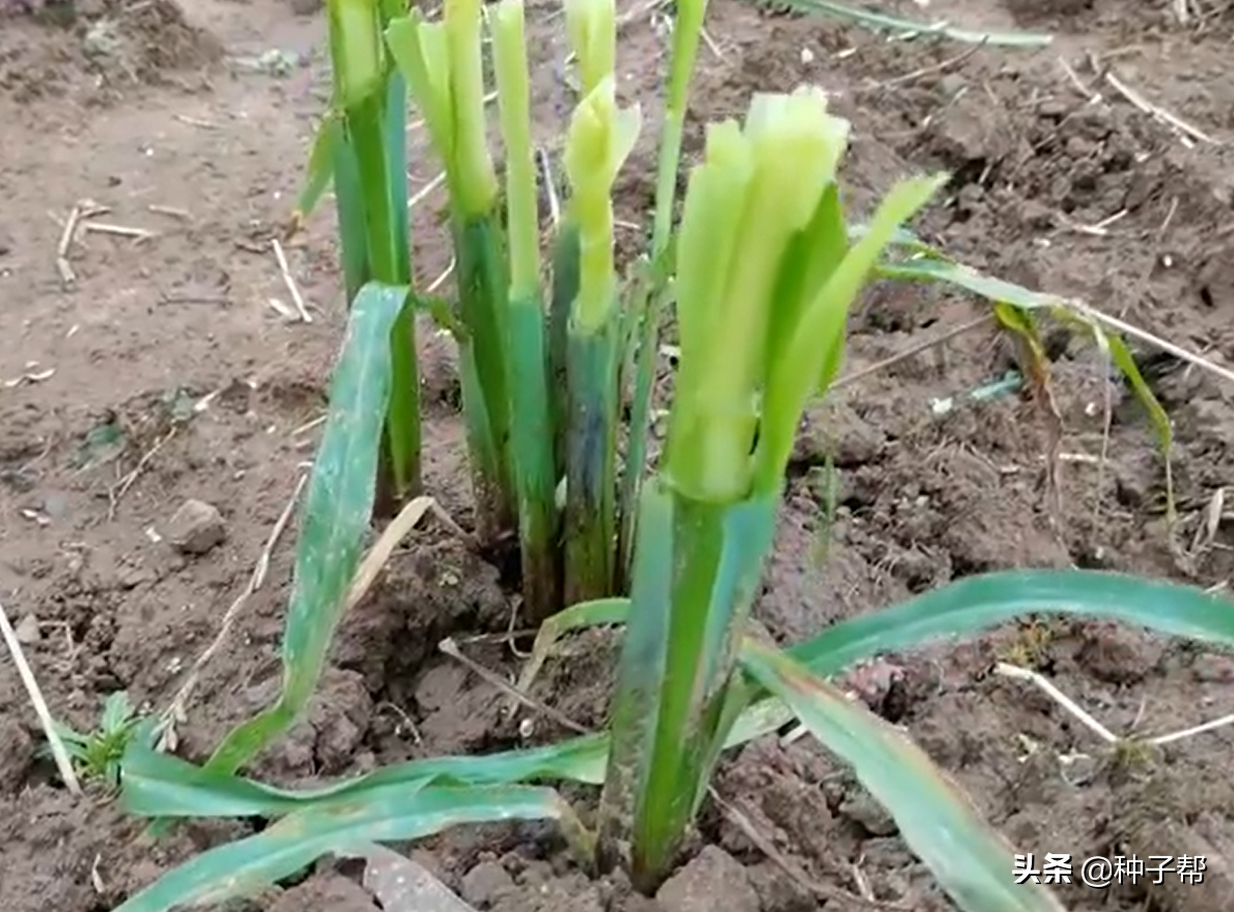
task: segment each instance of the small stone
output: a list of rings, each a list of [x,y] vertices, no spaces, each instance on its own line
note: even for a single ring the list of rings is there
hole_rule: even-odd
[[[1226,684],[1234,682],[1234,658],[1220,654],[1210,653],[1200,655],[1195,658],[1192,668],[1192,674],[1195,680],[1204,683],[1217,683]]]
[[[42,512],[51,519],[63,518],[68,510],[68,497],[63,491],[49,491],[42,496]]]
[[[912,854],[901,839],[894,837],[879,837],[865,840],[862,844],[861,851],[869,867],[883,869],[895,869],[907,867],[913,864],[915,860]]]
[[[1165,650],[1165,640],[1144,632],[1111,624],[1094,624],[1086,626],[1083,633],[1084,642],[1076,657],[1077,664],[1098,680],[1117,685],[1128,685],[1138,683],[1156,666]]]
[[[226,529],[223,518],[216,507],[198,500],[190,499],[185,502],[172,517],[165,531],[165,538],[182,554],[203,555],[226,539]]]
[[[711,912],[721,908],[727,912],[759,912],[761,905],[760,899],[744,867],[727,853],[716,846],[707,846],[691,861],[670,878],[657,892],[656,899],[665,912]]]
[[[14,794],[21,788],[30,765],[34,758],[35,745],[27,730],[14,719],[6,717],[0,720],[0,741],[5,747],[0,756],[0,795]]]
[[[480,909],[490,908],[505,893],[514,889],[514,883],[510,875],[500,863],[492,861],[485,861],[475,866],[463,876],[461,887],[461,896],[468,903]]]
[[[815,912],[819,907],[817,899],[802,883],[787,874],[782,868],[771,862],[764,862],[747,869],[748,876],[760,897],[762,909],[780,912]]]
[[[890,813],[871,797],[863,792],[848,795],[839,807],[838,813],[862,826],[871,836],[878,837],[892,836],[898,832],[898,828]]]
[[[18,622],[14,629],[15,634],[18,642],[24,645],[30,645],[41,641],[41,633],[38,620],[36,616],[32,614],[28,614]]]

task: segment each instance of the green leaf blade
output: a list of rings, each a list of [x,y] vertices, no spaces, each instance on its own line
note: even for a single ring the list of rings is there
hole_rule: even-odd
[[[325,854],[347,854],[368,843],[422,838],[459,824],[508,820],[559,819],[574,833],[582,832],[569,807],[552,789],[529,787],[433,788],[409,793],[403,785],[393,785],[358,795],[354,801],[310,808],[287,817],[257,835],[212,849],[192,858],[122,904],[115,912],[164,912],[175,907],[214,902],[246,894],[299,871]]]
[[[831,675],[877,654],[921,647],[940,638],[971,637],[1017,617],[1030,613],[1079,615],[1145,626],[1157,632],[1234,647],[1234,603],[1196,588],[1110,572],[1081,570],[1014,570],[973,576],[876,613],[853,618],[831,627],[818,636],[789,649],[791,656],[816,674]]]
[[[1044,886],[1014,883],[1014,852],[1004,839],[984,821],[964,795],[953,786],[922,750],[898,731],[782,653],[748,640],[740,658],[745,669],[758,683],[788,704],[798,717],[827,748],[852,766],[862,785],[891,812],[906,842],[929,867],[943,888],[964,912],[1065,912],[1064,908]]]
[[[293,223],[297,229],[305,224],[333,180],[335,158],[345,137],[343,120],[337,113],[329,112],[319,125],[311,150],[303,185],[293,215]]]
[[[323,787],[299,789],[279,788],[234,775],[222,774],[157,751],[148,746],[131,744],[124,757],[122,802],[126,813],[149,817],[275,817],[327,804],[354,801],[373,790],[398,785],[409,793],[430,786],[497,786],[539,781],[567,780],[594,785],[602,783],[609,739],[604,735],[589,735],[547,746],[503,752],[489,755],[437,757],[391,765]]]
[[[227,774],[238,769],[292,725],[309,700],[324,667],[326,652],[344,607],[344,597],[356,569],[373,508],[381,439],[392,383],[391,330],[405,307],[407,288],[369,282],[356,297],[349,319],[347,333],[331,384],[329,412],[308,489],[297,548],[294,581],[283,641],[284,683],[279,703],[232,731],[214,753],[208,766]]]

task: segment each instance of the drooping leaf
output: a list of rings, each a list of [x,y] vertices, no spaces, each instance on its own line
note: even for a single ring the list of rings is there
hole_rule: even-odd
[[[856,663],[884,653],[909,650],[942,638],[968,638],[1026,614],[1072,614],[1142,625],[1161,632],[1234,648],[1234,603],[1187,586],[1099,571],[1007,571],[972,577],[876,613],[844,621],[788,651],[818,677],[836,675]],[[428,784],[507,784],[525,781],[566,779],[594,785],[602,782],[609,738],[603,734],[568,740],[551,746],[478,757],[443,757],[397,765],[319,789],[288,791],[203,769],[131,742],[124,759],[123,798],[128,812],[149,816],[275,816],[318,803],[351,800],[373,789],[398,784],[408,789]],[[782,727],[794,714],[778,699],[769,697],[748,706],[724,741],[731,748]],[[589,626],[623,623],[628,615],[628,600],[615,599],[577,606],[558,616],[557,633]]]
[[[123,903],[115,912],[158,912],[245,895],[299,871],[327,853],[346,854],[364,844],[421,838],[460,824],[507,820],[558,819],[569,837],[587,849],[585,833],[570,807],[552,789],[532,787],[489,787],[433,788],[410,792],[401,783],[367,791],[350,802],[312,807],[284,818],[261,833],[207,851],[190,859]]]
[[[482,756],[436,757],[388,766],[323,787],[308,789],[283,789],[233,775],[222,774],[139,744],[130,744],[123,761],[123,807],[130,814],[154,817],[273,817],[317,806],[350,802],[375,789],[398,785],[410,792],[430,786],[463,786],[500,785],[539,781],[568,780],[598,785],[603,781],[608,739],[601,735],[590,735],[551,745]]]
[[[372,511],[381,437],[391,390],[392,365],[390,331],[404,306],[408,289],[372,283],[361,289],[352,307],[342,351],[331,382],[330,405],[322,441],[312,472],[297,545],[294,580],[283,640],[283,687],[279,702],[229,733],[207,764],[216,772],[233,773],[293,725],[311,697],[323,669],[326,653],[342,613],[345,593],[355,572]]]
[[[972,576],[875,613],[850,618],[787,650],[790,656],[817,676],[833,676],[859,662],[883,654],[919,648],[938,639],[974,637],[1005,622],[1027,614],[1066,614],[1144,626],[1156,632],[1234,648],[1234,602],[1193,587],[1110,572],[1082,570],[1015,570]],[[747,709],[729,737],[730,746],[777,729],[792,717],[778,701],[763,701]]]
[[[758,683],[785,702],[826,748],[851,765],[859,781],[892,814],[906,843],[927,865],[944,890],[964,912],[1066,912],[1046,887],[1034,883],[1017,884],[1014,877],[1014,851],[980,815],[968,800],[911,740],[794,660],[775,649],[749,640],[741,654],[742,666]]]
[[[782,0],[790,9],[807,14],[825,15],[852,21],[872,29],[893,31],[905,36],[926,35],[935,35],[960,42],[996,46],[1028,48],[1049,45],[1053,39],[1050,35],[1025,32],[981,32],[954,27],[941,20],[935,23],[929,23],[909,20],[866,9],[853,4],[836,2],[832,0]]]
[[[1172,426],[1168,415],[1139,371],[1124,341],[1092,311],[1077,302],[1030,290],[1010,282],[983,274],[965,265],[949,260],[941,252],[907,234],[895,240],[901,251],[912,255],[911,259],[881,262],[874,271],[880,277],[911,281],[930,281],[951,284],[984,298],[996,305],[1003,304],[1025,311],[1040,310],[1063,322],[1088,332],[1099,344],[1107,349],[1114,364],[1122,373],[1133,393],[1147,412],[1157,438],[1165,465],[1167,492],[1167,509],[1172,519],[1174,508],[1171,462],[1172,450]]]
[[[794,659],[808,665],[814,674],[831,675],[877,654],[920,647],[940,637],[973,637],[999,624],[1029,613],[1082,615],[1147,627],[1156,632],[1234,647],[1234,602],[1194,587],[1111,572],[1080,570],[1016,570],[985,574],[964,579],[879,612],[850,619],[789,650]]]
[[[292,233],[302,229],[334,177],[335,160],[339,147],[344,142],[344,129],[342,117],[331,111],[321,121],[311,150],[304,182],[292,219]]]

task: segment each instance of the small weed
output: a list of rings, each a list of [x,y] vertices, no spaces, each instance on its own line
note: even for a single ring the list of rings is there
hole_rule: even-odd
[[[120,779],[120,761],[132,737],[139,721],[124,691],[119,691],[110,695],[105,701],[98,728],[88,733],[83,734],[61,723],[55,723],[56,730],[83,780],[102,780],[110,789],[118,789]],[[41,752],[50,756],[50,748],[46,745]]]
[[[1023,668],[1038,670],[1049,661],[1048,649],[1054,634],[1047,625],[1034,622],[1030,622],[1021,626],[1016,638],[998,653],[998,659],[1003,662]]]

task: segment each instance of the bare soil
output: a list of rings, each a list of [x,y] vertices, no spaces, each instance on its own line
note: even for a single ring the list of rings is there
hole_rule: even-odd
[[[314,321],[288,322],[268,301],[291,303],[268,243],[290,213],[314,121],[329,91],[319,10],[281,0],[111,2],[7,3],[0,20],[0,594],[54,712],[82,730],[93,726],[105,695],[123,687],[144,709],[164,708],[244,587],[312,451],[343,316],[330,214],[323,212],[287,254]],[[1083,300],[1227,367],[1234,359],[1234,161],[1227,147],[1189,139],[1136,105],[1102,73],[1218,141],[1234,138],[1233,14],[1228,3],[1197,0],[1184,27],[1166,0],[939,0],[902,7],[971,27],[1053,29],[1055,45],[1036,52],[888,40],[842,24],[715,0],[695,94],[698,120],[741,113],[751,92],[820,83],[855,127],[845,178],[858,216],[902,173],[946,167],[953,183],[917,227],[959,259],[1014,281]],[[1016,367],[1013,349],[986,326],[845,386],[807,422],[758,616],[782,643],[972,573],[1006,567],[1107,567],[1224,588],[1234,569],[1222,495],[1234,472],[1234,409],[1224,380],[1137,342],[1142,365],[1175,424],[1174,479],[1181,520],[1173,545],[1164,518],[1164,468],[1144,413],[1082,335],[1051,335],[1052,389],[1063,420],[1060,509],[1047,486],[1048,422],[1026,392],[974,404],[962,395]],[[1023,853],[1207,856],[1205,883],[1060,888],[1068,908],[1207,912],[1228,907],[1234,869],[1234,797],[1229,729],[1196,736],[1135,762],[1107,757],[1093,735],[1034,688],[988,673],[999,656],[1031,663],[1113,730],[1164,733],[1225,714],[1234,695],[1234,659],[1111,625],[1025,621],[981,641],[884,659],[866,696],[919,742]],[[683,868],[654,901],[575,871],[549,827],[494,826],[456,831],[410,850],[479,908],[503,912],[870,909],[870,900],[916,910],[951,908],[885,816],[811,740],[765,740],[726,760],[717,790],[746,820],[709,808]],[[504,646],[467,641],[512,625],[511,581],[432,527],[399,555],[375,595],[345,622],[310,718],[255,766],[255,774],[283,783],[334,776],[412,757],[495,749],[564,735],[549,718],[502,719],[500,694],[435,648],[453,635],[473,659],[504,673],[519,662]],[[154,844],[99,791],[75,801],[36,750],[41,736],[11,660],[0,660],[0,889],[5,912],[104,912],[187,856],[249,831],[247,823],[203,821]],[[227,729],[269,701],[278,685],[281,619],[289,584],[294,525],[273,549],[267,583],[243,605],[225,645],[205,666],[179,729],[181,754],[201,760]],[[871,289],[855,318],[848,370],[857,371],[979,314],[986,305],[938,290],[888,285]],[[437,337],[424,331],[428,487],[465,526],[471,519],[452,359]],[[537,684],[536,696],[587,727],[603,724],[613,638],[596,632],[572,639]],[[375,910],[347,867],[323,861],[312,874],[231,909]],[[621,33],[622,94],[652,106],[665,44],[653,21],[640,14]],[[226,536],[202,554],[183,556],[167,542],[172,516],[190,498],[218,508]],[[57,269],[57,246],[74,205],[109,207],[91,221],[151,231],[143,240],[88,230],[67,252],[72,284]],[[416,210],[415,265],[427,284],[450,262],[434,219],[437,194]],[[645,141],[621,183],[620,219],[641,220],[652,195],[652,145]],[[538,58],[562,59],[550,5],[533,5]],[[568,97],[553,65],[537,79],[548,129]],[[821,469],[830,454],[839,472],[832,522]],[[416,154],[415,187],[434,177],[432,159]],[[939,417],[931,401],[952,396],[955,408]]]

